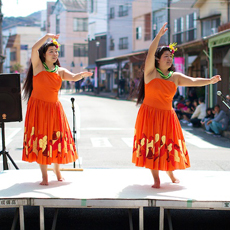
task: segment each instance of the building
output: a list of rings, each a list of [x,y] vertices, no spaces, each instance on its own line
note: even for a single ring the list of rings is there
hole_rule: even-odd
[[[85,68],[95,73],[96,64],[95,63],[96,59],[103,58],[107,56],[107,41],[108,19],[108,0],[100,1],[92,0],[88,0],[88,43],[89,47],[88,51],[88,66]],[[93,79],[94,77],[94,87],[97,88],[99,84],[101,88],[103,88],[107,91],[111,91],[113,87],[112,83],[112,75],[106,73],[106,69],[101,69],[100,74],[100,78],[97,77],[97,74],[94,74]]]
[[[21,78],[24,78],[30,63],[31,49],[35,42],[41,37],[41,33],[40,28],[39,26],[23,26],[17,25],[15,26],[14,26],[3,29],[2,33],[3,37],[3,46],[4,56],[6,56],[5,63],[4,61],[3,68],[3,72],[6,73],[10,73],[17,72],[21,73]]]
[[[47,2],[47,6],[46,10],[41,11],[41,27],[42,35],[43,37],[46,33],[50,33],[50,16],[52,13],[54,9],[55,3],[56,2]]]
[[[59,55],[59,59],[62,66],[75,73],[84,71],[84,69],[88,64],[88,23],[87,4],[87,0],[58,0],[55,4],[52,12],[49,18],[50,23],[49,32],[55,34],[60,34],[59,40],[58,40],[61,45]]]
[[[198,96],[205,96],[207,105],[211,107],[218,103],[220,104],[222,109],[226,109],[224,105],[220,101],[216,94],[217,90],[219,90],[226,94],[229,93],[229,69],[226,65],[227,60],[229,60],[228,52],[230,47],[229,38],[229,3],[226,1],[197,0],[192,4],[184,0],[182,0],[172,5],[172,6],[179,11],[170,14],[174,16],[171,19],[171,23],[173,27],[174,34],[171,34],[173,42],[178,42],[179,51],[175,56],[179,56],[184,58],[185,74],[194,77],[202,77],[209,78],[216,74],[220,74],[222,76],[222,80],[219,84],[196,88]],[[189,3],[191,9],[186,15],[182,9],[188,7]],[[179,24],[181,24],[181,31],[177,29]]]

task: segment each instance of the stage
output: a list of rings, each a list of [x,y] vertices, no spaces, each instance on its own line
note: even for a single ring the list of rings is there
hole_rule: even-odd
[[[40,170],[7,170],[0,173],[0,208],[4,208],[19,207],[20,229],[25,229],[23,206],[39,206],[40,210],[40,229],[44,229],[44,208],[50,207],[61,208],[116,208],[139,209],[139,229],[144,230],[144,222],[143,215],[145,207],[158,207],[160,212],[159,229],[164,230],[164,209],[205,209],[230,210],[230,188],[228,182],[230,176],[230,172],[224,171],[201,171],[183,170],[175,171],[175,175],[180,179],[180,184],[172,184],[165,172],[160,172],[161,184],[161,189],[155,189],[151,188],[153,181],[150,171],[147,169],[137,168],[135,169],[85,169],[82,171],[63,171],[62,174],[65,179],[65,182],[57,182],[55,174],[51,171],[48,172],[49,178],[49,186],[44,186],[38,185],[41,181],[41,174]]]

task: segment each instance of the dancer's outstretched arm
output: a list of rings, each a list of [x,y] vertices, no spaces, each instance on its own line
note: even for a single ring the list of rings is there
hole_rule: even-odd
[[[220,75],[216,75],[211,78],[196,78],[190,77],[178,72],[176,72],[172,75],[175,77],[176,81],[175,83],[179,86],[203,86],[211,84],[214,84],[222,80]]]
[[[165,33],[168,29],[169,28],[165,28],[167,24],[168,23],[165,23],[160,30],[152,42],[149,48],[147,57],[146,57],[144,73],[145,78],[145,82],[148,81],[152,80],[147,78],[152,78],[150,77],[155,68],[155,53],[159,43],[160,39]]]
[[[59,67],[58,71],[60,76],[61,76],[63,80],[70,81],[78,81],[85,77],[90,77],[94,74],[91,72],[87,72],[73,73],[66,69],[62,67]]]

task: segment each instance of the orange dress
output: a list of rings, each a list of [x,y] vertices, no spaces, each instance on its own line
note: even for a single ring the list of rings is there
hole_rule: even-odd
[[[58,98],[58,92],[62,84],[62,78],[56,73],[52,73],[45,71],[43,71],[33,77],[33,90],[30,98],[28,102],[25,124],[23,148],[22,160],[30,162],[34,162],[35,161],[40,164],[47,165],[53,163],[64,164],[75,161],[78,158],[75,145],[67,119],[62,106]]]
[[[156,78],[145,84],[145,98],[139,110],[136,121],[135,130],[132,161],[137,166],[144,167],[155,170],[170,171],[177,169],[184,169],[190,166],[189,158],[180,124],[176,114],[172,106],[172,100],[177,88],[173,81]]]

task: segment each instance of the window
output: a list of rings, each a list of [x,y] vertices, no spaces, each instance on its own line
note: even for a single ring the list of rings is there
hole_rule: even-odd
[[[119,41],[119,47],[120,51],[122,49],[128,49],[128,37],[123,37],[125,38],[120,38]]]
[[[128,6],[126,5],[120,5],[119,8],[118,16],[121,17],[129,15],[128,14]]]
[[[14,52],[10,52],[10,61],[16,61],[16,51],[12,51]]]
[[[196,12],[193,13],[186,16],[186,41],[190,41],[195,40],[197,36],[196,31],[196,26],[197,28],[196,21]]]
[[[184,25],[183,21],[183,17],[181,17],[179,18],[174,20],[174,32],[175,34],[173,36],[174,43],[175,41],[177,44],[181,44],[182,43],[184,39],[183,38],[183,29]]]
[[[151,39],[151,14],[145,14],[145,27],[144,36],[144,40],[146,41]]]
[[[74,18],[74,31],[88,31],[88,19],[86,18]]]
[[[94,11],[94,0],[91,0],[90,3],[91,3],[90,6],[90,13],[93,13]]]
[[[156,16],[155,19],[155,23],[153,25],[153,36],[155,37],[165,22],[166,20],[166,16],[164,15],[158,15],[160,16]],[[167,36],[166,38],[167,33],[167,31],[161,38],[159,44],[160,45],[164,45],[168,43],[167,40]]]
[[[111,19],[115,17],[115,10],[113,6],[111,9],[110,7],[110,11],[109,18]]]
[[[87,57],[88,55],[88,44],[74,44],[74,57]]]
[[[202,37],[208,36],[217,32],[218,26],[220,26],[220,17],[211,19],[205,20],[203,20],[201,24],[202,26]]]
[[[137,27],[136,30],[136,40],[140,40],[142,37],[141,27]]]
[[[60,16],[58,15],[56,15],[56,34],[60,34]]]
[[[59,57],[64,57],[65,56],[64,53],[64,45],[60,45]]]
[[[110,44],[109,48],[110,50],[114,50],[115,46],[114,41],[115,40],[111,38],[110,40]]]

